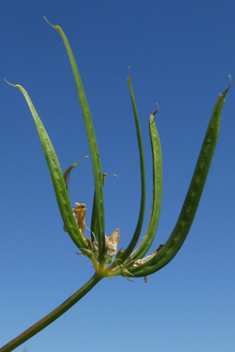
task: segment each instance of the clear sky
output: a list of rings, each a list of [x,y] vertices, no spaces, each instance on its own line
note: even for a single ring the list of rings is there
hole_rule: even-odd
[[[29,93],[54,145],[63,170],[89,153],[79,102],[67,54],[59,34],[44,21],[45,15],[51,23],[60,25],[66,33],[74,52],[87,95],[97,137],[103,172],[116,173],[119,177],[108,176],[104,186],[106,227],[107,236],[119,226],[121,239],[119,248],[127,246],[136,227],[140,198],[140,182],[138,153],[134,121],[127,81],[129,65],[142,130],[147,176],[147,205],[142,237],[147,225],[151,206],[152,176],[151,152],[148,129],[148,118],[159,102],[160,109],[156,119],[161,140],[163,157],[163,197],[160,224],[152,250],[165,243],[176,222],[187,191],[214,104],[229,83],[229,73],[235,81],[235,0],[213,1],[170,1],[108,0],[102,1],[2,0],[0,4],[1,53],[0,58],[1,93],[0,118],[1,175],[0,194],[1,231],[0,262],[0,347],[48,313],[72,294],[94,274],[89,259],[76,256],[77,248],[64,231],[44,156],[32,118],[22,94],[4,82],[3,77],[13,83],[22,85]],[[222,115],[221,130],[215,154],[198,211],[189,235],[177,256],[162,270],[148,277],[147,286],[141,277],[132,283],[122,277],[103,280],[86,296],[62,317],[16,350],[31,352],[149,351],[170,352],[218,352],[235,350],[235,261],[234,257],[235,241],[235,204],[234,81],[226,99]],[[71,203],[84,202],[88,208],[87,223],[89,228],[94,187],[91,162],[90,158],[82,161],[71,175],[70,190]]]

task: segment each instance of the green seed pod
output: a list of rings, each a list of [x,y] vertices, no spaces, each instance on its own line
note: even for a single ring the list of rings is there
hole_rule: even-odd
[[[230,87],[231,81],[230,77],[230,83],[228,88],[221,94],[216,103],[208,126],[206,134],[198,159],[189,189],[186,196],[179,218],[171,235],[161,250],[152,258],[145,263],[137,267],[128,268],[129,271],[137,277],[150,275],[163,267],[172,260],[182,245],[189,231],[195,216],[206,180],[217,142],[219,131],[222,109],[226,95]]]

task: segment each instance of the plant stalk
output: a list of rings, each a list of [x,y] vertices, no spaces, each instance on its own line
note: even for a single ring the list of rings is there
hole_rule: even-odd
[[[65,301],[51,312],[43,318],[12,340],[2,347],[0,348],[0,352],[9,352],[13,350],[42,330],[62,315],[81,299],[84,296],[102,279],[102,276],[97,275],[97,273],[95,273],[88,282],[77,291]]]

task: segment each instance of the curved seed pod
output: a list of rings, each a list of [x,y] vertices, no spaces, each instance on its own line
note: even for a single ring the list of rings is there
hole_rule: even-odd
[[[140,244],[136,249],[131,255],[131,259],[137,259],[141,258],[146,254],[150,247],[155,237],[159,221],[160,216],[162,193],[162,156],[160,140],[156,126],[154,116],[158,110],[150,116],[149,121],[149,126],[151,142],[153,163],[153,189],[152,206],[150,218],[147,230]]]
[[[224,101],[230,86],[221,94],[216,103],[208,126],[206,134],[199,156],[192,179],[191,183],[182,208],[179,218],[171,235],[164,246],[147,262],[139,266],[127,269],[137,277],[150,275],[163,267],[170,262],[179,250],[183,243],[188,233],[194,219],[205,183],[212,159],[216,145],[219,132],[221,114]]]
[[[46,131],[29,96],[23,87],[19,85],[12,85],[21,91],[25,98],[33,117],[37,130],[47,162],[53,184],[58,204],[63,221],[68,233],[75,244],[80,248],[87,248],[87,244],[85,240],[79,230],[74,217],[70,202],[68,193],[64,179],[58,159],[52,144]]]
[[[78,93],[79,98],[84,120],[86,131],[90,149],[92,161],[94,177],[95,189],[95,199],[97,215],[98,229],[99,255],[101,263],[104,259],[105,251],[105,221],[104,212],[103,189],[103,180],[101,168],[101,164],[98,149],[94,130],[90,112],[89,107],[81,79],[74,56],[71,48],[67,38],[61,27],[50,24],[45,17],[45,20],[54,28],[58,31],[61,36],[67,51],[71,65]]]
[[[143,147],[140,128],[138,115],[137,111],[133,92],[131,82],[130,76],[129,75],[128,80],[128,81],[131,97],[133,109],[135,120],[139,152],[140,160],[141,182],[141,200],[140,205],[139,216],[136,228],[134,234],[130,243],[127,248],[123,251],[120,257],[123,261],[128,258],[132,251],[135,247],[138,241],[142,227],[144,216],[145,209],[146,193],[146,182],[145,171],[144,156]]]

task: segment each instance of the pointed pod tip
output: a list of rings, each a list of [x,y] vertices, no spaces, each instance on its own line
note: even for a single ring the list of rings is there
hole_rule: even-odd
[[[119,176],[113,173],[104,173],[102,174],[105,178],[106,175],[112,175],[116,177],[117,177]]]
[[[128,70],[129,74],[127,78],[127,79],[129,83],[131,79],[130,72],[130,66],[128,66]]]
[[[84,159],[89,157],[90,156],[85,156],[80,159],[74,164],[72,164],[76,166],[80,161],[82,161]]]
[[[45,21],[51,26],[56,29],[57,29],[57,26],[54,25],[50,23],[46,17],[45,15],[44,17]]]
[[[229,84],[228,88],[223,92],[226,93],[229,91],[229,90],[231,86],[232,80],[231,76],[229,74],[228,76],[230,81]]]
[[[5,82],[10,85],[14,87],[18,88],[21,86],[17,84],[16,85],[11,83],[4,78]]]
[[[155,115],[159,110],[159,104],[157,103],[156,102],[157,106],[157,110],[151,115]]]

